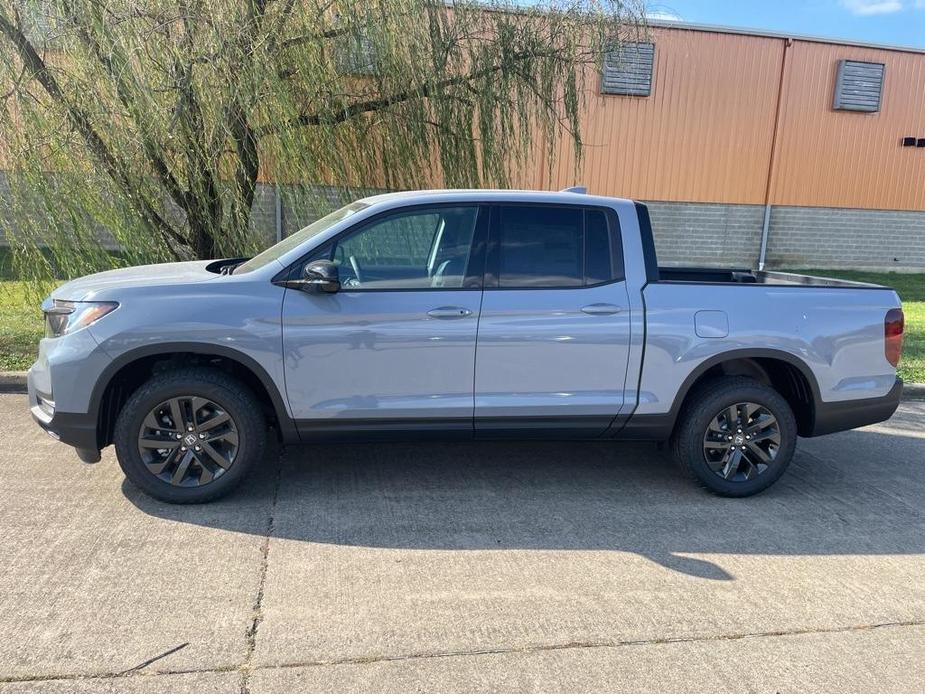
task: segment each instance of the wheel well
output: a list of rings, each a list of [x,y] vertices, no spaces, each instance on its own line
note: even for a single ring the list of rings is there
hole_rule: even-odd
[[[140,357],[121,366],[108,382],[102,397],[97,413],[97,438],[101,448],[111,444],[115,421],[124,405],[135,390],[154,375],[181,367],[204,366],[218,369],[233,376],[248,386],[263,407],[267,422],[273,425],[279,436],[280,430],[276,409],[269,393],[262,380],[247,366],[227,356],[184,352],[174,352]]]
[[[702,383],[722,376],[747,376],[773,388],[784,397],[793,411],[797,422],[798,431],[801,436],[808,436],[812,430],[814,418],[814,399],[812,387],[804,373],[796,366],[783,360],[770,357],[757,357],[753,358],[736,358],[713,365],[697,378],[688,390],[685,399]]]

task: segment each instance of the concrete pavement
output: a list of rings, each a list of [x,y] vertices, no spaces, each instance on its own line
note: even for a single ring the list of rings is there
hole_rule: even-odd
[[[749,500],[720,500],[693,487],[653,446],[599,443],[327,445],[274,451],[238,494],[204,507],[173,507],[152,501],[124,482],[110,449],[97,466],[86,466],[30,423],[23,395],[2,395],[0,442],[0,633],[0,692],[461,691],[794,691],[921,692],[925,674],[925,402],[907,402],[887,424],[802,442],[791,470],[771,491]]]

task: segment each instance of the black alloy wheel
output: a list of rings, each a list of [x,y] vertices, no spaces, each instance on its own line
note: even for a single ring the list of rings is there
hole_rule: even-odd
[[[766,408],[753,402],[742,402],[722,409],[711,421],[704,436],[703,449],[705,460],[715,474],[728,481],[740,481],[751,480],[766,472],[773,463],[780,449],[781,434],[777,418]]]
[[[238,427],[228,411],[219,404],[206,398],[183,394],[156,405],[145,417],[138,434],[138,451],[151,474],[174,486],[193,487],[208,484],[225,473],[235,462],[239,442]]]

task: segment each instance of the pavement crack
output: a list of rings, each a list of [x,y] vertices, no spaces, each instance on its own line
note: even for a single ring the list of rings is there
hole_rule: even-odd
[[[91,680],[199,674],[216,674],[232,672],[241,672],[245,674],[244,686],[248,684],[248,672],[357,664],[358,665],[430,659],[513,654],[523,654],[584,649],[606,649],[686,643],[703,643],[777,637],[791,637],[820,634],[839,634],[883,629],[925,626],[925,619],[910,620],[825,628],[811,628],[788,630],[734,633],[703,636],[686,636],[625,640],[573,641],[559,643],[463,650],[420,652],[349,657],[337,659],[296,661],[270,665],[255,665],[246,662],[238,666],[210,667],[151,671],[135,669],[119,672],[75,673],[10,676],[0,676],[0,684],[30,682]]]
[[[351,657],[339,659],[305,661],[263,666],[257,669],[289,669],[294,668],[404,661],[427,659],[533,653],[579,649],[604,649],[688,643],[703,643],[775,637],[786,637],[822,634],[836,634],[866,631],[878,629],[925,626],[925,619],[825,628],[810,628],[778,631],[744,632],[703,636],[684,636],[628,640],[575,641],[558,643],[467,650],[420,652],[391,655],[387,654]]]
[[[252,608],[252,618],[245,635],[246,649],[245,658],[240,668],[242,673],[241,694],[249,694],[249,682],[250,674],[253,669],[253,658],[256,647],[256,640],[258,631],[263,619],[263,601],[268,565],[270,540],[275,531],[276,512],[282,473],[282,459],[285,451],[279,451],[276,460],[277,461],[271,501],[265,531],[260,550],[260,561],[257,590]]]
[[[187,647],[190,643],[186,642],[168,650],[158,655],[148,659],[133,667],[116,674],[119,676],[124,676],[141,670],[154,663]]]

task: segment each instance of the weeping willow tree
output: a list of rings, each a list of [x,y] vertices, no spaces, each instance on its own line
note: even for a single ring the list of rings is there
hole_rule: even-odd
[[[506,186],[541,143],[568,136],[580,154],[580,110],[587,79],[595,78],[603,55],[640,26],[640,8],[620,1],[578,0],[543,5],[383,0],[0,0],[0,163],[7,190],[0,190],[0,217],[19,272],[31,277],[84,272],[116,263],[218,257],[251,253],[264,242],[253,230],[252,210],[260,181],[321,185],[345,193],[372,188]],[[104,251],[99,230],[106,230],[123,252],[118,257]]]

